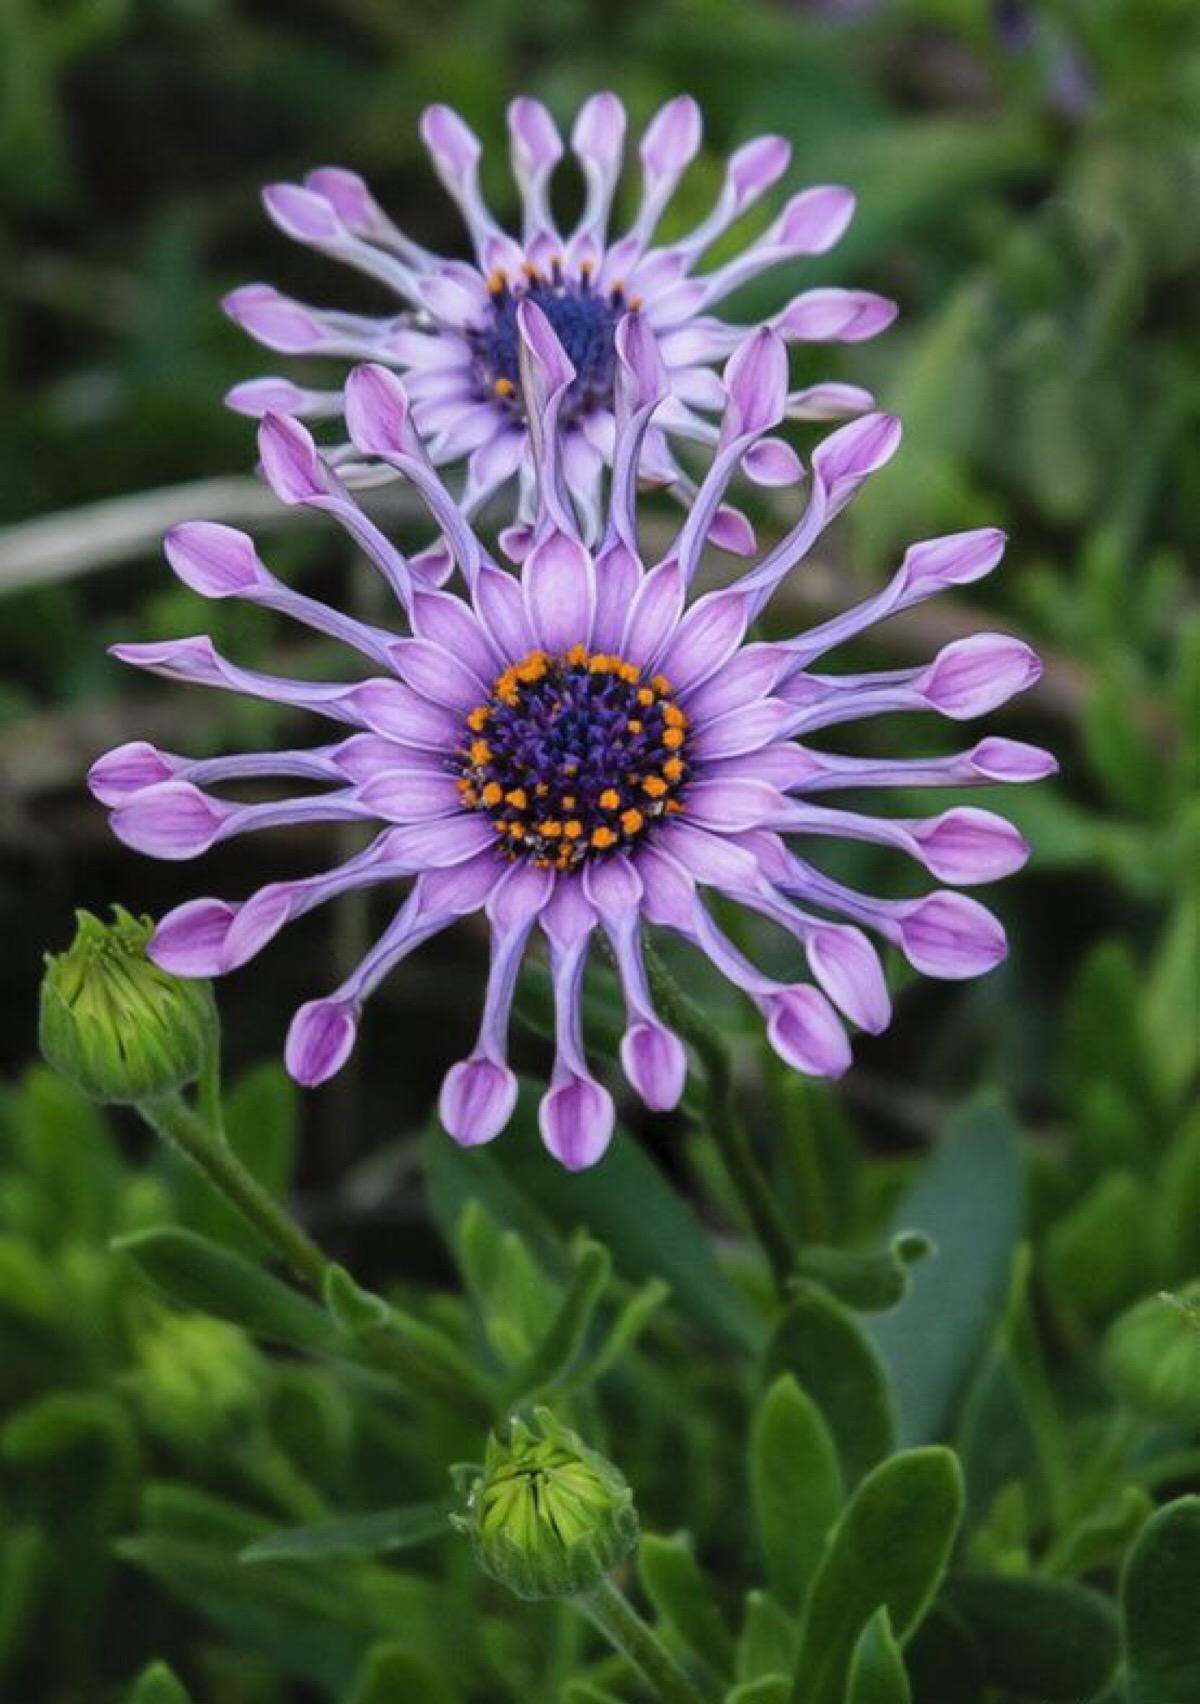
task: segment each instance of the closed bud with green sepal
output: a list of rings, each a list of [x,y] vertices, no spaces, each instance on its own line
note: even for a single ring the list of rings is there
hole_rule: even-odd
[[[179,978],[159,968],[146,954],[154,924],[114,905],[112,923],[105,923],[90,913],[78,912],[76,938],[64,953],[47,956],[41,992],[39,1039],[47,1062],[90,1098],[112,1103],[136,1103],[178,1091],[199,1076],[214,1034],[214,1004],[208,982]]]
[[[483,1468],[462,1470],[461,1478],[468,1493],[466,1510],[453,1523],[468,1535],[481,1568],[520,1597],[530,1599],[573,1596],[590,1591],[637,1545],[638,1523],[629,1486],[617,1468],[593,1450],[545,1408],[537,1408],[531,1425],[514,1417],[505,1436],[490,1437]]]

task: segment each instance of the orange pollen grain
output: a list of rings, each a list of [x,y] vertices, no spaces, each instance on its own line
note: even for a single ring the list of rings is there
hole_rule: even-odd
[[[663,766],[663,774],[669,782],[677,781],[682,777],[684,768],[683,761],[675,757],[666,761]]]
[[[656,776],[649,776],[641,784],[644,792],[651,798],[660,798],[668,791],[668,783],[661,778]]]
[[[637,834],[643,826],[644,818],[641,812],[632,808],[622,813],[620,821],[625,833],[631,836]]]
[[[478,740],[471,743],[470,752],[471,763],[478,765],[486,764],[491,759],[491,750],[486,741]]]
[[[493,781],[486,784],[482,792],[482,799],[485,807],[492,808],[500,803],[503,796],[503,790],[499,783]]]
[[[668,727],[663,731],[662,742],[666,748],[674,750],[679,748],[683,743],[685,737],[683,730],[677,727]]]
[[[510,791],[505,797],[505,802],[514,808],[520,810],[526,809],[527,803],[527,796],[524,789],[519,787]]]
[[[511,380],[502,377],[494,380],[493,390],[499,397],[506,398],[515,394],[516,387]]]
[[[592,831],[591,840],[592,847],[602,850],[614,845],[618,837],[612,829],[606,827],[600,827]]]
[[[663,711],[664,721],[668,727],[677,728],[687,727],[687,716],[676,705],[668,704]]]
[[[601,793],[598,801],[601,807],[606,810],[616,810],[621,802],[620,795],[616,789],[608,788]]]
[[[572,818],[565,823],[564,828],[564,834],[568,840],[577,840],[583,835],[583,824],[577,819]]]

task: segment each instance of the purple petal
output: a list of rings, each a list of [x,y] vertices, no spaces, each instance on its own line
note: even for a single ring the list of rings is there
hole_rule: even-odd
[[[285,1061],[289,1074],[302,1085],[312,1087],[325,1082],[340,1070],[352,1050],[357,1036],[359,1016],[357,1009],[352,1003],[333,999],[310,1001],[299,1009],[290,1026],[285,1049]]]
[[[788,360],[785,346],[780,337],[769,327],[764,326],[739,346],[725,367],[724,382],[730,401],[727,431],[729,436],[767,432],[780,423],[785,416],[788,387]]]
[[[1006,956],[1007,946],[1004,931],[998,920],[976,901],[960,893],[940,891],[898,909],[900,945],[912,966],[924,974],[941,979],[954,980],[971,978],[989,972]]]
[[[541,645],[552,653],[563,653],[577,643],[589,644],[596,599],[594,568],[590,553],[575,540],[561,533],[553,532],[532,550],[523,568],[523,587],[529,619]]]
[[[985,779],[1007,783],[1027,783],[1043,779],[1058,772],[1058,762],[1050,752],[1031,744],[1000,737],[990,737],[979,742],[970,753],[971,766]]]
[[[826,996],[814,987],[798,986],[762,996],[761,1004],[767,1016],[768,1038],[780,1057],[806,1075],[840,1077],[851,1063],[851,1049],[845,1032]]]
[[[522,96],[510,102],[507,113],[517,177],[540,174],[558,163],[564,152],[562,141],[552,116],[544,104],[533,98]]]
[[[440,704],[428,701],[401,682],[379,679],[365,682],[351,691],[350,698],[354,709],[366,727],[386,738],[417,748],[450,751],[461,737],[460,719]]]
[[[699,151],[702,135],[702,117],[697,103],[689,96],[678,96],[668,102],[657,112],[644,133],[639,151],[648,179],[676,179]]]
[[[814,472],[829,492],[830,511],[835,514],[845,504],[865,479],[889,461],[899,446],[902,425],[896,417],[883,414],[872,414],[852,422],[826,437],[815,451],[812,459]]]
[[[851,191],[841,186],[818,186],[798,194],[789,201],[776,224],[775,233],[779,243],[804,254],[817,254],[825,252],[837,243],[849,224],[855,208],[855,197]]]
[[[87,783],[90,791],[99,802],[110,807],[118,806],[140,791],[172,779],[183,761],[167,756],[146,741],[131,741],[118,746],[96,760],[87,773]]]
[[[283,233],[297,241],[319,245],[336,244],[346,238],[347,233],[335,209],[325,197],[313,190],[289,183],[276,183],[263,188],[262,199],[268,216]]]
[[[719,670],[735,652],[745,632],[746,620],[744,601],[735,591],[719,591],[702,597],[684,617],[655,664],[680,692],[699,685]]]
[[[310,171],[306,176],[306,184],[329,203],[348,230],[358,235],[369,236],[377,234],[382,218],[377,205],[364,180],[359,174],[341,167],[325,167]]]
[[[830,287],[806,291],[794,299],[772,322],[781,336],[789,340],[857,342],[875,337],[894,321],[898,312],[897,305],[889,299],[868,291],[842,289]]]
[[[718,509],[708,534],[709,542],[723,551],[741,557],[747,557],[754,553],[757,542],[753,527],[748,519],[740,510],[723,504]]]
[[[740,147],[730,156],[727,173],[739,205],[758,198],[775,184],[787,171],[791,156],[791,145],[781,136],[767,135],[750,140]]]
[[[258,437],[258,446],[264,473],[273,491],[282,502],[289,505],[302,504],[329,493],[329,481],[311,435],[301,423],[291,418],[269,414],[263,418]]]
[[[1017,871],[1027,862],[1030,852],[1028,843],[1012,824],[995,813],[970,807],[956,807],[924,824],[913,824],[913,830],[927,867],[938,879],[956,885],[972,885],[1002,878]]]
[[[409,418],[409,398],[401,381],[390,369],[375,363],[354,367],[347,379],[345,389],[345,416],[347,429],[354,446],[367,456],[392,457],[422,456],[423,452]]]
[[[750,447],[743,459],[743,471],[757,485],[769,487],[787,487],[799,482],[803,476],[803,465],[793,447],[781,438],[765,438]]]
[[[953,720],[970,719],[987,713],[1036,682],[1041,675],[1041,663],[1029,645],[1010,636],[982,633],[948,644],[914,683],[916,692],[930,706]]]
[[[480,158],[481,148],[477,138],[456,112],[440,102],[426,109],[420,120],[420,134],[440,174],[458,183],[470,178],[474,172]]]
[[[660,1023],[644,1020],[632,1025],[623,1036],[620,1049],[623,1069],[629,1082],[650,1110],[664,1112],[674,1109],[680,1102],[686,1082],[687,1068],[686,1050],[678,1037]]]
[[[891,1004],[879,956],[863,932],[850,925],[818,924],[807,935],[806,948],[812,972],[835,1005],[860,1027],[872,1034],[882,1033],[890,1022]]]
[[[611,1097],[603,1087],[592,1079],[569,1073],[542,1098],[539,1109],[539,1124],[543,1140],[549,1151],[570,1171],[583,1170],[597,1163],[611,1142],[614,1125],[614,1109]]]
[[[900,570],[906,589],[928,595],[946,587],[972,583],[990,573],[1002,559],[1007,537],[999,528],[986,527],[952,534],[914,544],[905,553]]]
[[[281,353],[300,354],[316,352],[329,344],[330,334],[318,315],[300,303],[284,296],[269,285],[248,285],[231,292],[222,301],[222,309],[236,324],[262,344]]]
[[[476,1056],[453,1065],[444,1080],[439,1099],[439,1114],[442,1125],[450,1136],[463,1146],[476,1146],[490,1141],[500,1134],[511,1118],[518,1096],[518,1081],[512,1070],[506,1065],[482,1056]]]
[[[465,713],[486,701],[489,687],[452,653],[433,642],[415,637],[396,640],[389,648],[390,660],[407,685],[419,696],[451,709]]]
[[[243,595],[255,586],[269,583],[270,577],[259,558],[252,538],[238,529],[217,523],[191,522],[173,527],[164,538],[164,550],[171,568],[183,582],[202,596],[214,598]]]
[[[125,844],[147,855],[174,861],[190,859],[202,854],[212,845],[229,813],[188,782],[171,780],[145,789],[128,799],[114,810],[111,819],[112,829]]]
[[[148,956],[165,971],[184,976],[211,976],[220,974],[223,968],[223,953],[230,926],[237,914],[237,908],[216,899],[198,899],[186,903],[167,913],[159,922],[147,949]]]
[[[754,828],[779,815],[787,803],[774,787],[756,780],[723,779],[719,781],[696,780],[690,783],[686,792],[685,815],[687,821],[723,834],[733,834]]]
[[[572,130],[572,147],[584,161],[592,161],[605,172],[614,173],[621,162],[626,126],[625,109],[616,95],[606,91],[591,96],[580,110]]]

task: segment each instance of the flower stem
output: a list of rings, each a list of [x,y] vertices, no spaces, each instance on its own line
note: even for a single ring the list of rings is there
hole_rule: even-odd
[[[325,1305],[328,1283],[335,1264],[249,1171],[227,1141],[220,1126],[211,1124],[176,1093],[138,1103],[138,1111],[155,1132],[178,1148],[282,1257],[296,1277]],[[493,1406],[487,1387],[453,1345],[424,1323],[388,1309],[386,1317],[355,1334],[355,1341],[368,1359],[386,1373],[408,1385],[419,1384],[442,1399],[467,1406],[490,1420]]]
[[[320,1297],[331,1265],[327,1256],[253,1176],[224,1138],[177,1093],[139,1103],[138,1109],[145,1121],[163,1138],[178,1148],[285,1259],[295,1275]]]
[[[778,1288],[782,1291],[795,1272],[795,1242],[767,1179],[756,1158],[735,1105],[732,1060],[728,1046],[718,1029],[685,995],[653,949],[647,946],[644,955],[653,991],[665,1017],[689,1043],[700,1060],[705,1074],[709,1128],[727,1173],[772,1270]]]
[[[573,1600],[613,1645],[638,1671],[653,1689],[662,1704],[706,1704],[702,1694],[675,1659],[610,1578],[605,1577],[597,1587]]]

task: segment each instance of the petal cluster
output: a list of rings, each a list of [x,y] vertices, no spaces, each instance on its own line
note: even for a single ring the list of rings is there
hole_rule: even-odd
[[[800,519],[728,585],[696,595],[697,566],[730,482],[761,450],[789,409],[787,349],[770,325],[740,342],[725,367],[718,442],[683,523],[661,561],[643,562],[636,523],[637,468],[673,381],[647,315],[628,312],[615,331],[614,446],[603,528],[591,544],[571,499],[570,436],[562,411],[578,374],[545,312],[528,300],[516,312],[536,496],[518,568],[491,555],[443,485],[405,385],[384,364],[359,365],[348,378],[344,411],[355,450],[411,481],[453,553],[456,581],[437,587],[368,518],[299,420],[268,413],[261,426],[262,468],[280,500],[323,511],[347,529],[395,595],[396,628],[373,627],[285,586],[242,532],[205,522],[178,527],[166,540],[169,564],[200,595],[257,601],[351,647],[364,662],[359,679],[315,684],[237,667],[202,637],[116,647],[121,659],[167,677],[284,703],[332,722],[334,738],[308,749],[193,760],[134,741],[97,761],[90,782],[124,842],[157,858],[189,859],[246,830],[315,821],[372,821],[378,833],[364,851],[315,876],[269,884],[242,902],[194,899],[162,919],[151,950],[159,965],[188,976],[219,975],[247,962],[290,921],[350,889],[380,885],[404,894],[387,929],[341,986],[301,1007],[287,1037],[287,1066],[301,1083],[321,1083],[346,1061],[369,994],[411,952],[461,918],[481,913],[490,935],[490,959],[477,1042],[446,1076],[440,1102],[443,1125],[462,1144],[486,1143],[503,1129],[517,1098],[506,1038],[520,962],[539,936],[554,980],[555,1064],[539,1113],[544,1142],[571,1169],[594,1164],[613,1133],[614,1102],[585,1055],[580,993],[588,955],[603,937],[618,970],[627,1014],[620,1061],[632,1089],[655,1110],[678,1103],[687,1071],[683,1045],[657,1014],[642,955],[647,929],[670,930],[704,955],[758,1008],[773,1049],[802,1073],[837,1077],[850,1062],[849,1026],[879,1032],[891,1014],[876,940],[890,944],[928,976],[964,979],[990,970],[1006,952],[1001,924],[962,888],[1008,875],[1027,857],[1022,836],[994,812],[957,805],[932,817],[879,815],[826,802],[829,793],[1035,781],[1055,768],[1047,752],[993,735],[949,756],[891,761],[838,754],[818,743],[825,730],[890,712],[933,712],[956,722],[989,712],[1038,678],[1038,660],[1023,642],[989,633],[950,643],[925,667],[863,674],[825,672],[826,654],[886,617],[988,573],[1001,560],[1003,535],[986,528],[914,544],[881,592],[819,626],[767,643],[751,631],[775,591],[900,440],[896,420],[873,413],[831,432],[814,451]],[[829,837],[883,844],[924,868],[937,884],[917,898],[883,899],[834,881],[807,854]],[[800,946],[796,980],[766,976],[719,926],[712,900],[727,898],[768,919]],[[296,781],[294,797],[234,803],[221,785],[255,779]],[[653,156],[665,185],[685,150],[660,126]],[[474,155],[454,128],[463,165]]]
[[[518,312],[524,303],[539,306],[573,363],[574,379],[559,408],[563,461],[589,544],[599,535],[602,474],[615,454],[616,329],[627,310],[642,312],[657,337],[669,386],[639,449],[641,475],[687,499],[693,488],[678,455],[681,443],[715,446],[724,396],[715,369],[747,335],[718,312],[742,285],[773,269],[832,248],[853,216],[854,197],[845,187],[823,185],[794,194],[767,228],[720,264],[707,264],[714,245],[782,179],[790,164],[790,145],[780,136],[758,137],[732,153],[710,214],[686,235],[656,244],[656,228],[702,142],[701,112],[689,96],[670,100],[653,118],[638,142],[641,195],[630,228],[614,235],[609,220],[625,156],[626,114],[616,95],[600,92],[580,109],[569,137],[584,195],[574,229],[560,232],[551,205],[551,180],[567,149],[550,114],[536,99],[518,98],[508,108],[511,160],[523,210],[519,235],[499,226],[480,191],[481,144],[455,111],[437,104],[423,113],[420,131],[435,171],[465,220],[475,261],[436,256],[397,229],[356,174],[332,167],[311,172],[304,184],[276,183],[263,192],[267,213],[285,234],[368,275],[396,297],[395,312],[377,317],[313,308],[260,283],[237,288],[225,301],[227,313],[259,342],[278,352],[380,363],[403,377],[415,421],[435,465],[466,461],[463,511],[471,516],[503,485],[519,480],[519,513],[506,544],[518,555],[530,544],[536,510],[536,423],[527,413]],[[892,322],[895,304],[869,291],[824,287],[798,293],[769,322],[784,342],[850,342],[872,337]],[[312,419],[342,415],[343,389],[308,390],[280,375],[241,383],[230,395],[231,406],[254,417],[273,412]],[[787,393],[784,412],[795,419],[832,420],[862,413],[873,405],[869,394],[852,385],[826,383]],[[784,441],[764,439],[744,461],[746,475],[763,484],[787,483],[796,473],[795,457]],[[352,485],[390,475],[387,464],[351,434],[331,455]],[[737,552],[753,547],[749,525],[736,509],[712,517],[713,541]]]

